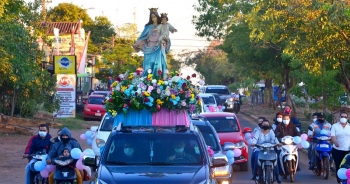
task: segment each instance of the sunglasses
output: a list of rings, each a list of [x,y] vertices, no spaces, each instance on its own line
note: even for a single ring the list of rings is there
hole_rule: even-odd
[[[339,116],[342,118],[347,118],[347,116]]]

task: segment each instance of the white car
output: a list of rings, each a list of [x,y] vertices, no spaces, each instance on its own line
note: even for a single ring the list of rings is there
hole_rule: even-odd
[[[213,94],[204,93],[200,93],[198,96],[200,97],[202,101],[201,106],[201,113],[208,112],[210,111],[209,108],[211,105],[213,108],[214,112],[218,112],[221,110],[218,107],[218,103],[217,103],[215,98]]]
[[[94,152],[96,156],[100,156],[100,145],[104,144],[107,140],[112,130],[114,121],[114,117],[110,114],[106,112],[102,119],[100,125],[98,126],[91,127],[92,133],[92,149]],[[96,131],[93,131],[94,130]]]

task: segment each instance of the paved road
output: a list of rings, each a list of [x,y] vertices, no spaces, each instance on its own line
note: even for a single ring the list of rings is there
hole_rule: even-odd
[[[321,184],[319,183],[326,184],[333,184],[337,183],[334,173],[333,175],[333,172],[328,180],[324,180],[322,176],[315,176],[312,171],[308,170],[308,165],[307,167],[308,162],[307,155],[301,152],[300,155],[301,159],[300,161],[301,171],[296,173],[295,178],[295,182],[293,183],[304,184]],[[234,171],[233,178],[233,183],[236,184],[252,184],[255,182],[251,180],[250,181],[251,175],[251,171],[249,167],[249,171]],[[243,128],[246,127],[250,127],[252,128],[256,126],[256,122],[250,118],[249,119],[246,115],[239,114],[237,115],[240,121]],[[282,180],[282,183],[291,183],[289,179],[289,178],[286,180]],[[251,153],[249,149],[249,151],[249,156]]]
[[[319,176],[315,176],[312,171],[309,171],[307,167],[308,160],[307,159],[307,155],[301,152],[300,154],[301,158],[300,162],[301,166],[301,171],[296,174],[294,183],[303,184],[321,184],[319,183],[326,184],[333,184],[337,183],[336,180],[335,176],[332,172],[332,174],[328,180],[324,180],[323,177]],[[254,181],[250,180],[251,176],[251,168],[249,168],[249,171],[234,171],[233,178],[233,183],[236,184],[254,184]],[[243,128],[246,127],[250,127],[252,128],[256,126],[256,122],[250,118],[244,115],[240,114],[237,115],[240,121]],[[289,179],[289,178],[286,180],[282,180],[282,183],[291,183]],[[84,182],[84,184],[88,184],[91,182]],[[250,149],[249,151],[249,155],[250,155],[251,151]]]

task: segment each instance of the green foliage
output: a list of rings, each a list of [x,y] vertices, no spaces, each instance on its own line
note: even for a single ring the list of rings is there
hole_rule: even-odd
[[[71,3],[61,3],[59,4],[53,8],[50,9],[47,14],[48,17],[47,20],[53,22],[77,22],[81,20],[82,20],[85,25],[92,25],[93,23],[92,19],[89,16],[87,12],[87,9],[80,8],[80,7]]]
[[[234,82],[234,79],[235,71],[233,68],[233,64],[228,62],[228,60],[225,53],[221,51],[210,51],[210,50],[206,52],[201,52],[195,55],[195,57],[189,59],[185,64],[190,65],[194,65],[195,70],[201,73],[201,74],[205,79],[206,84],[210,85],[211,84],[217,84],[228,85]]]
[[[107,40],[112,37],[115,33],[113,26],[113,25],[107,17],[103,16],[97,16],[92,24],[84,26],[86,32],[91,31],[91,40],[94,45],[99,46],[106,42],[106,40]]]
[[[49,73],[41,70],[41,56],[43,56],[36,42],[37,36],[41,31],[38,27],[38,20],[40,20],[40,16],[36,11],[39,7],[32,4],[31,3],[27,4],[20,0],[14,0],[4,6],[4,11],[5,13],[2,19],[0,19],[0,40],[0,61],[1,65],[0,74],[0,84],[1,112],[13,116],[16,110],[17,114],[23,116],[29,116],[34,114],[38,108],[37,104],[41,104],[49,109],[53,109],[57,108],[57,103],[52,100],[48,94],[53,94],[55,90],[55,86],[56,78],[52,78]]]

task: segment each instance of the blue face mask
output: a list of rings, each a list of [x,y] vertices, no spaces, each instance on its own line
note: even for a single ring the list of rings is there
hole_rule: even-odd
[[[184,148],[178,148],[180,149],[175,148],[175,152],[179,154],[184,152]]]
[[[130,156],[134,153],[134,149],[132,148],[124,148],[124,151],[125,155]]]

